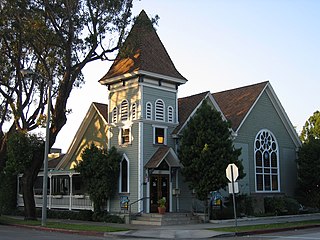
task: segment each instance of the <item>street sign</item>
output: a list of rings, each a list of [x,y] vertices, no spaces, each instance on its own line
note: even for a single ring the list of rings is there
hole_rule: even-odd
[[[239,193],[239,187],[238,182],[234,182],[234,183],[228,183],[228,187],[229,191],[230,194],[237,193]],[[233,186],[231,185],[233,184]],[[234,193],[233,191],[234,189]]]
[[[231,182],[237,181],[235,180],[237,179],[239,175],[238,168],[233,162],[231,165],[230,163],[226,169],[226,176],[229,180]]]
[[[238,193],[239,191],[238,184],[239,183],[235,182],[239,175],[238,168],[234,163],[230,164],[229,164],[226,169],[226,176],[229,180],[231,183],[227,184],[229,185],[229,192],[231,192],[233,197],[234,219],[235,217],[235,227],[237,227],[237,223],[236,208],[236,204],[235,193]]]

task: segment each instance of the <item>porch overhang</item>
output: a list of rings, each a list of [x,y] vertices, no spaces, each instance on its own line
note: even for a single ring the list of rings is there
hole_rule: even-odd
[[[167,146],[160,146],[157,150],[145,165],[144,167],[147,169],[154,169],[158,168],[161,163],[165,160],[169,166],[169,167],[174,168],[181,168],[182,166],[176,154],[173,149]]]

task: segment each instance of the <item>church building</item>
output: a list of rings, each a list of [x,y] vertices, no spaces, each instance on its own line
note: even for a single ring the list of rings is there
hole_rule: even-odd
[[[92,209],[90,199],[83,193],[79,176],[72,168],[81,160],[81,152],[92,143],[103,148],[115,146],[122,156],[120,167],[119,181],[113,184],[118,184],[118,193],[106,204],[109,212],[120,213],[124,207],[122,203],[129,199],[133,211],[149,213],[157,211],[157,201],[164,196],[166,200],[167,212],[190,211],[194,195],[181,174],[182,165],[179,160],[178,152],[179,140],[188,122],[192,118],[203,101],[208,101],[224,118],[232,123],[232,135],[235,148],[241,148],[240,158],[244,166],[245,178],[239,181],[240,193],[253,196],[257,199],[267,196],[282,195],[292,196],[295,190],[297,177],[296,153],[301,144],[298,136],[271,85],[268,81],[215,93],[209,91],[178,99],[178,90],[180,85],[187,84],[187,79],[178,72],[146,13],[142,10],[110,69],[98,82],[107,87],[108,104],[92,103],[67,152],[61,159],[51,166],[49,174],[50,191],[48,205],[52,208],[79,209]],[[62,184],[67,190],[62,192]],[[37,206],[42,205],[39,199]],[[19,205],[24,204],[20,199]]]

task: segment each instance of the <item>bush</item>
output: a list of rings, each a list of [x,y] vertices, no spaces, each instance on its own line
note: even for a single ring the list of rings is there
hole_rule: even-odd
[[[276,215],[293,214],[298,214],[300,206],[297,200],[294,199],[289,197],[266,197],[264,200],[265,213],[268,214],[268,213],[272,213]]]
[[[253,201],[252,197],[248,196],[245,194],[241,194],[236,197],[237,209],[237,215],[244,214],[247,216],[252,216],[254,214]]]
[[[119,216],[110,214],[106,211],[98,213],[93,213],[92,220],[93,218],[93,221],[101,222],[116,223],[124,223],[124,219]]]
[[[299,212],[300,205],[298,201],[295,199],[287,197],[284,198],[286,209],[288,210],[288,214],[295,215],[293,214],[298,214]]]
[[[9,176],[4,174],[0,174],[0,214],[9,214],[16,209],[17,197],[17,179],[16,175],[11,175]]]

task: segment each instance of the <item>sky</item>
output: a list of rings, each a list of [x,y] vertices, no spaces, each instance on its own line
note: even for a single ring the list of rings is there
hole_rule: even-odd
[[[150,18],[159,15],[160,19],[156,28],[159,36],[177,69],[189,82],[179,87],[178,97],[183,97],[206,91],[215,92],[236,88],[265,81],[269,81],[293,125],[299,134],[307,119],[320,107],[320,0],[314,0],[173,0],[134,0],[133,15],[138,15],[143,8]],[[107,103],[107,88],[99,84],[98,80],[108,72],[111,62],[96,61],[87,65],[83,71],[86,83],[79,89],[74,89],[68,101],[68,108],[73,110],[68,117],[67,123],[59,134],[54,147],[61,148],[62,152],[66,152],[72,141],[92,102]]]

